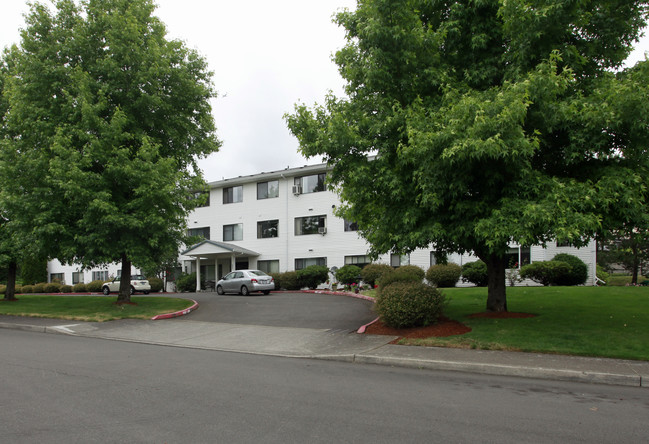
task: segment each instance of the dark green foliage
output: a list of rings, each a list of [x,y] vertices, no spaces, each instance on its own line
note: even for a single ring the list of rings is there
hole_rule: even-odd
[[[44,292],[47,293],[59,293],[61,289],[61,284],[56,282],[51,282],[53,283],[49,283],[44,286]]]
[[[467,263],[462,266],[462,280],[465,282],[470,282],[474,284],[479,287],[487,286],[488,282],[488,276],[487,267],[484,261],[478,260],[479,261],[471,262]]]
[[[23,293],[24,289],[23,291],[23,286],[19,285],[16,285],[15,288],[15,294],[19,294]]]
[[[598,265],[596,267],[596,274],[597,278],[601,280],[603,282],[598,282],[598,285],[606,285],[610,276],[611,275],[607,272],[605,270],[602,266]]]
[[[188,274],[184,273],[179,276],[176,280],[176,285],[177,291],[182,292],[196,292],[196,272]]]
[[[20,269],[20,274],[23,284],[27,284],[32,285],[37,283],[41,283],[47,280],[47,259],[37,259],[29,258],[22,262]]]
[[[520,277],[523,279],[530,279],[545,286],[553,285],[557,285],[557,282],[565,279],[571,273],[571,268],[568,263],[560,261],[539,261],[523,266],[520,271]]]
[[[379,290],[381,291],[386,287],[396,282],[410,282],[421,283],[424,277],[424,273],[422,269],[415,266],[405,266],[390,270],[390,272],[384,273],[378,281]]]
[[[163,288],[164,283],[162,279],[155,277],[151,277],[147,278],[148,281],[151,286],[151,290],[149,290],[153,293],[156,292],[160,292]]]
[[[281,273],[269,273],[269,274],[273,279],[275,286],[275,290],[279,290],[282,288],[281,285]]]
[[[47,284],[48,283],[38,283],[34,285],[33,286],[33,292],[36,293],[43,293],[45,292],[45,288]]]
[[[78,283],[73,286],[73,291],[76,293],[84,293],[88,291],[87,286],[86,284],[82,283]]]
[[[329,271],[326,266],[312,265],[298,271],[297,272],[298,281],[301,287],[307,287],[311,289],[315,289],[319,285],[326,282],[329,277]]]
[[[34,289],[32,285],[23,285],[22,288],[22,293],[25,294],[29,294],[34,292]]]
[[[426,273],[426,278],[431,284],[441,288],[448,287],[454,287],[460,278],[463,269],[458,265],[453,263],[449,263],[447,264],[437,264],[430,267]]]
[[[392,267],[386,264],[376,264],[372,263],[365,266],[361,271],[361,275],[363,282],[364,282],[372,287],[375,287],[380,279],[385,273],[389,273],[393,271]]]
[[[442,314],[445,303],[445,297],[438,289],[421,282],[395,282],[381,289],[377,299],[375,308],[381,319],[386,325],[396,328],[404,328],[434,324]]]
[[[5,294],[6,290],[6,286],[0,284],[0,294]]]
[[[281,289],[282,288],[290,291],[295,290],[301,290],[302,286],[299,281],[297,272],[293,271],[290,271],[280,274]]]
[[[561,261],[567,263],[571,268],[570,272],[566,276],[562,276],[556,281],[556,285],[567,286],[582,285],[588,280],[588,267],[583,261],[576,256],[564,253],[555,255],[552,261]]]
[[[335,275],[338,282],[344,285],[350,285],[354,283],[358,284],[361,278],[361,268],[357,266],[353,265],[346,265],[336,270]]]
[[[73,291],[73,287],[69,285],[62,285],[60,289],[60,292],[63,293],[70,293]]]
[[[100,292],[102,291],[102,287],[105,282],[106,281],[100,280],[94,280],[85,285],[88,292]]]

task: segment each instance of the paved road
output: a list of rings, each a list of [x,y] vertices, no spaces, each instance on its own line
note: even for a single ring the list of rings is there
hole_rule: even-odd
[[[644,390],[631,388],[364,365],[325,361],[301,360],[159,346],[2,329],[0,345],[0,404],[3,412],[0,424],[0,442],[13,443],[167,442],[280,443],[317,443],[350,442],[366,443],[481,442],[516,443],[596,443],[645,442],[649,432],[649,401]]]
[[[354,331],[377,317],[372,310],[372,302],[345,296],[322,294],[273,292],[269,295],[255,294],[249,296],[227,295],[219,295],[215,292],[184,294],[179,296],[193,299],[199,302],[199,309],[181,318],[187,321],[219,322],[224,323],[281,327],[328,329]]]

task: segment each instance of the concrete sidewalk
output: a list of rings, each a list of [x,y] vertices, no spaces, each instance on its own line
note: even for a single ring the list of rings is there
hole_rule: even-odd
[[[158,321],[124,320],[101,323],[93,323],[47,319],[0,316],[0,328],[5,328],[169,346],[298,358],[325,359],[359,363],[525,377],[643,387],[649,387],[649,362],[528,353],[403,346],[388,344],[396,337],[361,334],[346,331],[300,328],[258,326],[181,320],[173,319]]]

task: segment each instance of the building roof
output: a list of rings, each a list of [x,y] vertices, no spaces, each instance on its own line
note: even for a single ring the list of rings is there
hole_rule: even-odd
[[[182,252],[181,255],[196,257],[202,257],[223,254],[235,254],[255,257],[261,254],[233,244],[223,242],[219,242],[211,240],[205,240],[197,244]]]

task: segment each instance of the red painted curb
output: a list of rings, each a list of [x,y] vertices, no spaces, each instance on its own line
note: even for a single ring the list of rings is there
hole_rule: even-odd
[[[336,292],[328,290],[302,290],[302,292],[320,294],[326,294],[347,296],[370,301],[374,303],[376,302],[375,298],[358,293],[344,292]],[[378,317],[369,323],[362,326],[355,332],[361,334],[365,333],[367,327],[372,324],[378,321],[380,317]]]
[[[191,301],[195,304],[184,310],[179,311],[171,313],[163,314],[154,316],[151,320],[156,320],[167,319],[182,316],[188,314],[193,311],[197,308],[199,304],[194,300]]]

